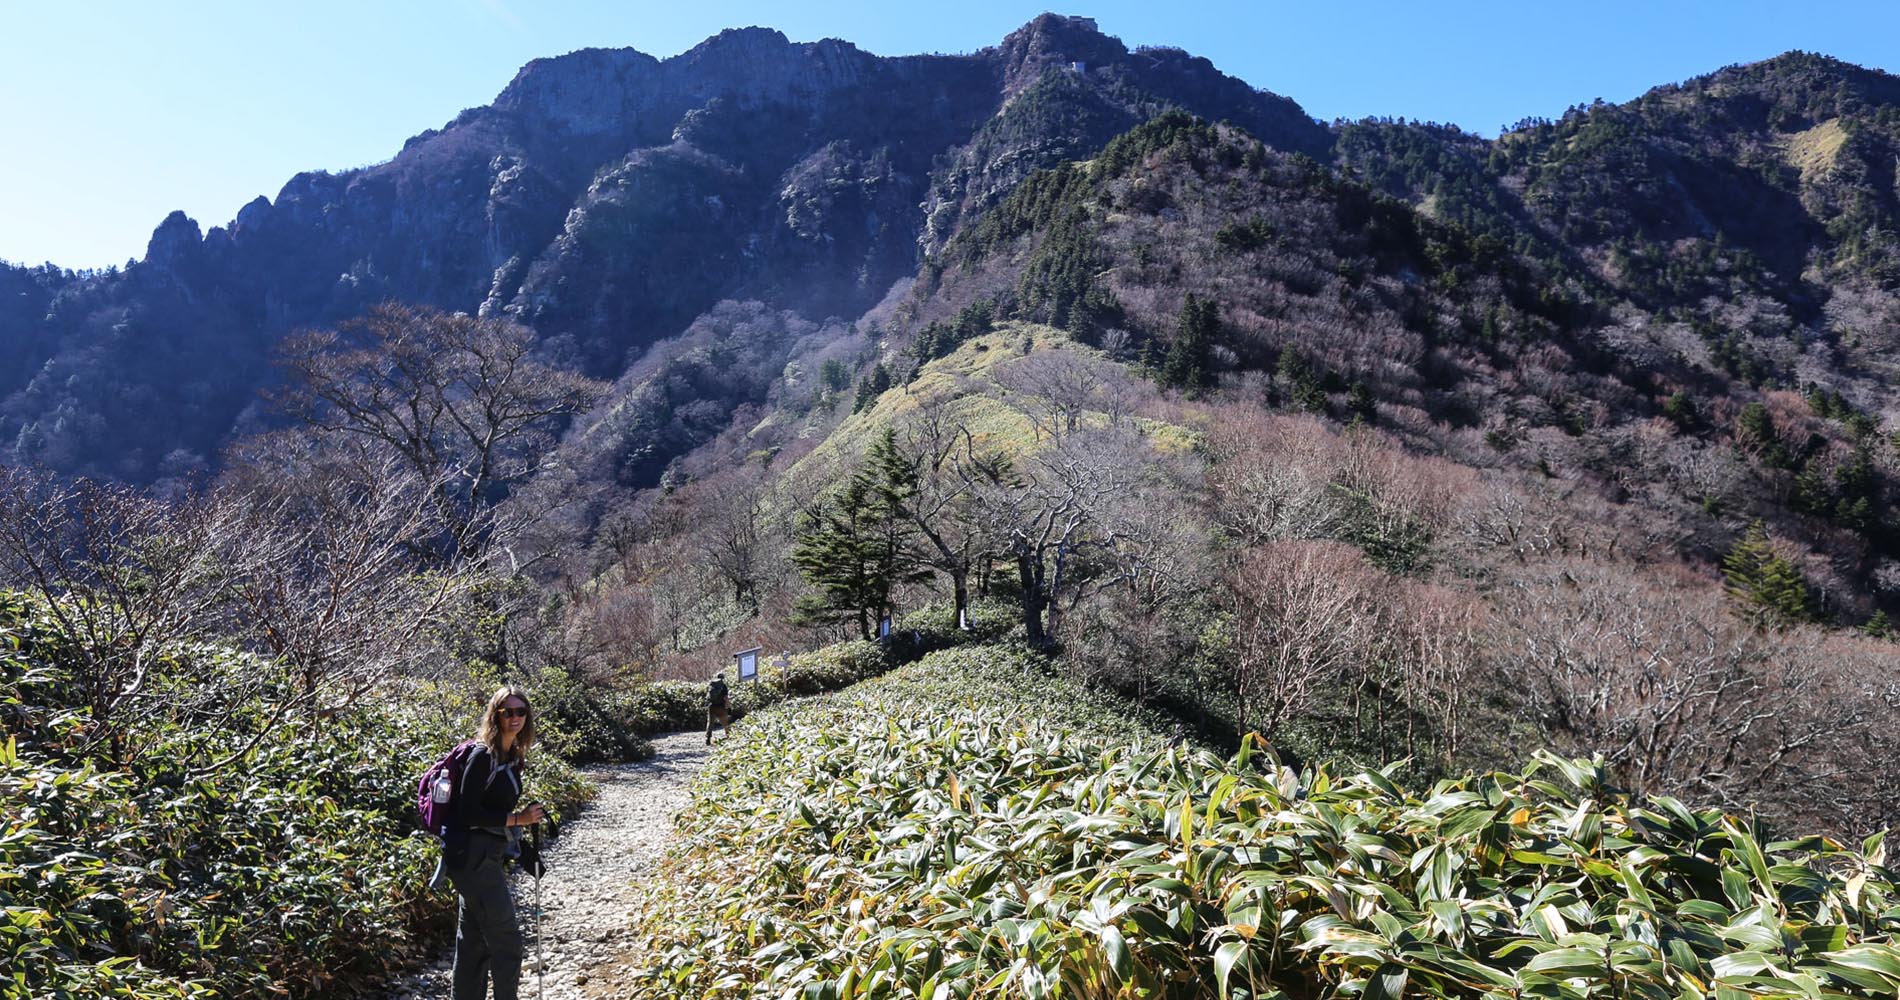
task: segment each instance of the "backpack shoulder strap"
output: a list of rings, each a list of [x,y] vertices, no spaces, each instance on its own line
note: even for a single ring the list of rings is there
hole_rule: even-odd
[[[469,775],[477,758],[489,758],[489,771],[484,783],[484,789],[492,785],[499,776],[506,773],[519,794],[521,787],[521,778],[517,772],[517,762],[496,763],[490,750],[485,744],[471,740],[472,749],[465,762],[460,787],[466,788]]]
[[[468,740],[461,747],[466,748],[462,766],[462,772],[457,786],[466,789],[469,775],[472,770],[477,758],[486,754],[487,750],[485,745],[475,740]],[[492,783],[492,772],[490,780]]]

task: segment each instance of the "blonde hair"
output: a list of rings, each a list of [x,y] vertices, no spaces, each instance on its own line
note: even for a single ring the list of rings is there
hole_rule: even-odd
[[[535,717],[525,689],[513,684],[502,684],[490,698],[479,725],[477,739],[488,748],[494,760],[500,763],[524,761],[527,749],[533,744],[535,737]],[[528,714],[508,753],[503,754],[502,743],[503,730],[498,713],[510,698],[519,699],[528,710]]]

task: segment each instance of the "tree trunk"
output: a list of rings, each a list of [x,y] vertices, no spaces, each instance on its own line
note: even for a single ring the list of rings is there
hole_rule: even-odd
[[[1042,589],[1043,581],[1043,569],[1040,559],[1028,551],[1017,553],[1019,573],[1021,578],[1022,606],[1027,640],[1032,649],[1046,649],[1047,641],[1043,626],[1043,612],[1047,601]]]

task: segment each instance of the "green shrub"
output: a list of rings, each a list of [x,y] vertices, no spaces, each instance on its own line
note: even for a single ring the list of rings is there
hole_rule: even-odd
[[[1387,771],[1297,773],[1271,764],[1252,739],[1231,759],[1161,742],[1124,710],[1054,684],[1016,657],[969,649],[939,654],[870,685],[766,713],[717,753],[701,776],[664,889],[642,918],[653,944],[633,985],[645,994],[682,997],[801,996],[809,998],[1026,996],[1307,997],[1877,997],[1900,989],[1900,949],[1891,941],[1900,897],[1878,836],[1856,850],[1818,836],[1772,843],[1754,823],[1661,798],[1635,798],[1609,785],[1601,766],[1541,756],[1522,772],[1476,775],[1407,791]]]
[[[629,725],[636,734],[647,737],[704,726],[707,701],[706,686],[702,683],[686,681],[661,681],[643,685],[627,695]]]
[[[875,643],[854,640],[793,656],[784,670],[762,663],[757,681],[736,683],[731,672],[727,671],[734,719],[791,697],[806,696],[840,688],[886,670],[886,653]],[[628,718],[635,732],[646,737],[704,727],[706,720],[708,688],[705,682],[672,680],[647,683],[629,694]]]
[[[397,969],[447,916],[446,900],[428,898],[423,885],[434,859],[434,844],[414,830],[413,782],[436,742],[386,717],[295,725],[263,743],[238,765],[205,777],[190,777],[166,743],[131,772],[97,772],[90,763],[63,764],[26,750],[0,758],[0,794],[18,807],[0,841],[0,881],[15,933],[3,940],[10,971],[35,996],[86,990],[100,972],[82,967],[118,964],[169,979],[164,996],[202,985],[221,995],[315,995],[381,981]]]
[[[451,917],[453,897],[425,890],[437,848],[417,827],[413,794],[422,769],[460,738],[472,713],[444,713],[429,721],[407,707],[366,704],[327,719],[300,715],[264,733],[261,705],[236,713],[233,724],[214,730],[180,718],[156,724],[145,753],[125,771],[103,771],[82,751],[86,717],[56,669],[63,640],[42,614],[22,599],[0,594],[0,798],[8,803],[0,846],[0,994],[34,996],[327,996],[362,991],[441,949]],[[541,755],[529,775],[529,794],[569,812],[591,792],[579,775],[552,755]],[[269,669],[265,663],[213,647],[176,650],[165,668],[196,676],[230,676]],[[206,765],[229,757],[235,763],[215,770]]]
[[[1001,602],[975,602],[969,609],[970,629],[958,629],[949,604],[928,604],[897,619],[889,642],[850,640],[789,657],[784,669],[762,662],[757,681],[732,685],[731,702],[734,719],[793,697],[803,697],[834,691],[875,676],[933,651],[962,645],[994,641],[1010,633],[1017,624],[1017,610]],[[700,728],[705,724],[707,684],[695,681],[661,681],[643,685],[626,694],[620,716],[626,719],[627,731],[642,737]]]
[[[583,764],[610,761],[642,760],[653,753],[637,727],[638,715],[632,698],[628,694],[587,685],[558,667],[540,669],[533,679],[529,689],[535,705],[538,737],[550,751],[569,761]]]

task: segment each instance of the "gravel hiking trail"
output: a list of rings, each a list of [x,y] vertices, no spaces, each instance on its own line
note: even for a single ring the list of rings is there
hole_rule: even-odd
[[[548,872],[540,882],[540,940],[537,952],[534,881],[518,873],[511,878],[527,952],[519,994],[525,1000],[584,1000],[610,984],[593,981],[624,949],[632,913],[641,894],[640,877],[656,863],[673,832],[674,817],[689,804],[689,786],[709,755],[702,731],[688,731],[654,738],[655,757],[642,762],[586,769],[584,773],[599,786],[598,798],[561,826],[559,839],[543,842]],[[448,1000],[450,959],[446,953],[432,968],[398,982],[386,994],[389,1000]],[[543,983],[537,984],[537,962],[544,960]]]

